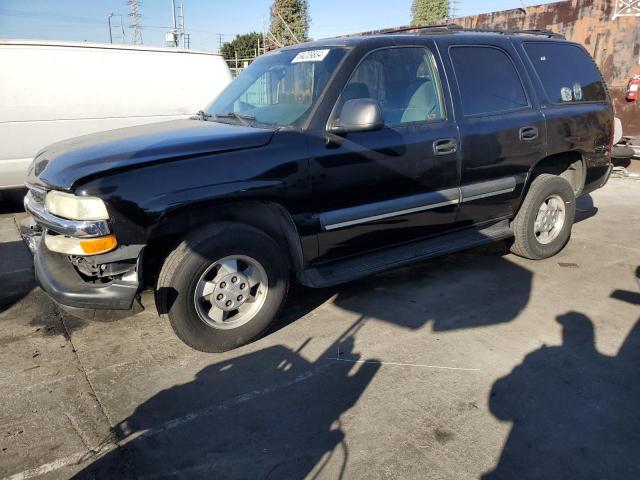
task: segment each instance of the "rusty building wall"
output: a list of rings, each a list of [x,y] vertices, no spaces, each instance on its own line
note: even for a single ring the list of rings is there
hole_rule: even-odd
[[[570,40],[582,43],[595,59],[610,89],[617,116],[622,119],[625,135],[640,135],[640,101],[628,103],[625,99],[626,88],[629,78],[635,74],[640,74],[640,17],[619,17],[613,20],[615,0],[567,0],[542,5],[457,18],[451,21],[466,28],[493,29],[549,29],[564,35]],[[398,27],[404,31],[408,27]],[[396,29],[383,30],[389,32]]]

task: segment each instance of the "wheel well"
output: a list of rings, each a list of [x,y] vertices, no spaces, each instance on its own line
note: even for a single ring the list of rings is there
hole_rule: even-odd
[[[217,221],[232,221],[252,226],[264,232],[270,236],[281,246],[288,256],[291,268],[297,271],[303,268],[302,248],[296,227],[288,211],[281,205],[275,202],[257,201],[211,205],[197,208],[187,207],[168,215],[154,231],[145,250],[144,261],[145,278],[151,280],[157,277],[164,261],[170,252],[174,250],[186,234],[204,225]]]
[[[539,174],[547,173],[560,176],[569,182],[573,189],[577,197],[584,187],[586,171],[582,155],[578,152],[566,152],[549,156],[543,159],[534,166],[530,176],[529,185]]]

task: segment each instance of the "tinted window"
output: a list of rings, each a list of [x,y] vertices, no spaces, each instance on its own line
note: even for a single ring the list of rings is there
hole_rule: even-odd
[[[599,73],[593,61],[583,49],[575,45],[554,43],[526,43],[524,47],[537,73],[550,100],[555,103],[594,101],[603,101],[607,99],[605,86]]]
[[[528,101],[520,79],[511,60],[507,54],[501,50],[489,47],[451,47],[450,53],[461,95],[464,114],[470,115],[508,111],[522,108],[528,106]]]
[[[348,100],[359,98],[373,98],[379,102],[386,124],[399,124],[420,121],[429,121],[444,118],[444,109],[442,105],[442,94],[433,56],[428,49],[408,47],[410,48],[395,48],[376,51],[368,55],[356,69],[342,93],[338,106],[340,108]]]

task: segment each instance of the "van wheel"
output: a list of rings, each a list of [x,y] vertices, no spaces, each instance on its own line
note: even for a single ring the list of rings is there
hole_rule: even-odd
[[[551,257],[561,251],[569,240],[575,215],[576,204],[574,191],[570,184],[563,178],[549,174],[541,174],[533,181],[520,209],[512,223],[515,240],[510,250],[517,255],[530,259],[537,260]]]
[[[167,258],[160,273],[156,291],[156,304],[162,317],[168,318],[174,331],[183,342],[195,349],[205,352],[222,352],[247,344],[261,334],[276,316],[285,299],[289,280],[287,259],[282,250],[273,239],[261,231],[249,226],[227,222],[220,222],[206,227],[188,236]]]

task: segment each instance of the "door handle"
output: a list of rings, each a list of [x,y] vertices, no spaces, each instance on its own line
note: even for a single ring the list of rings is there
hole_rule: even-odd
[[[449,138],[451,139],[440,139],[433,142],[433,150],[435,155],[445,155],[457,152],[457,140]]]
[[[530,141],[534,140],[538,138],[539,132],[537,127],[529,126],[524,127],[520,128],[519,132],[519,136],[521,141]]]

